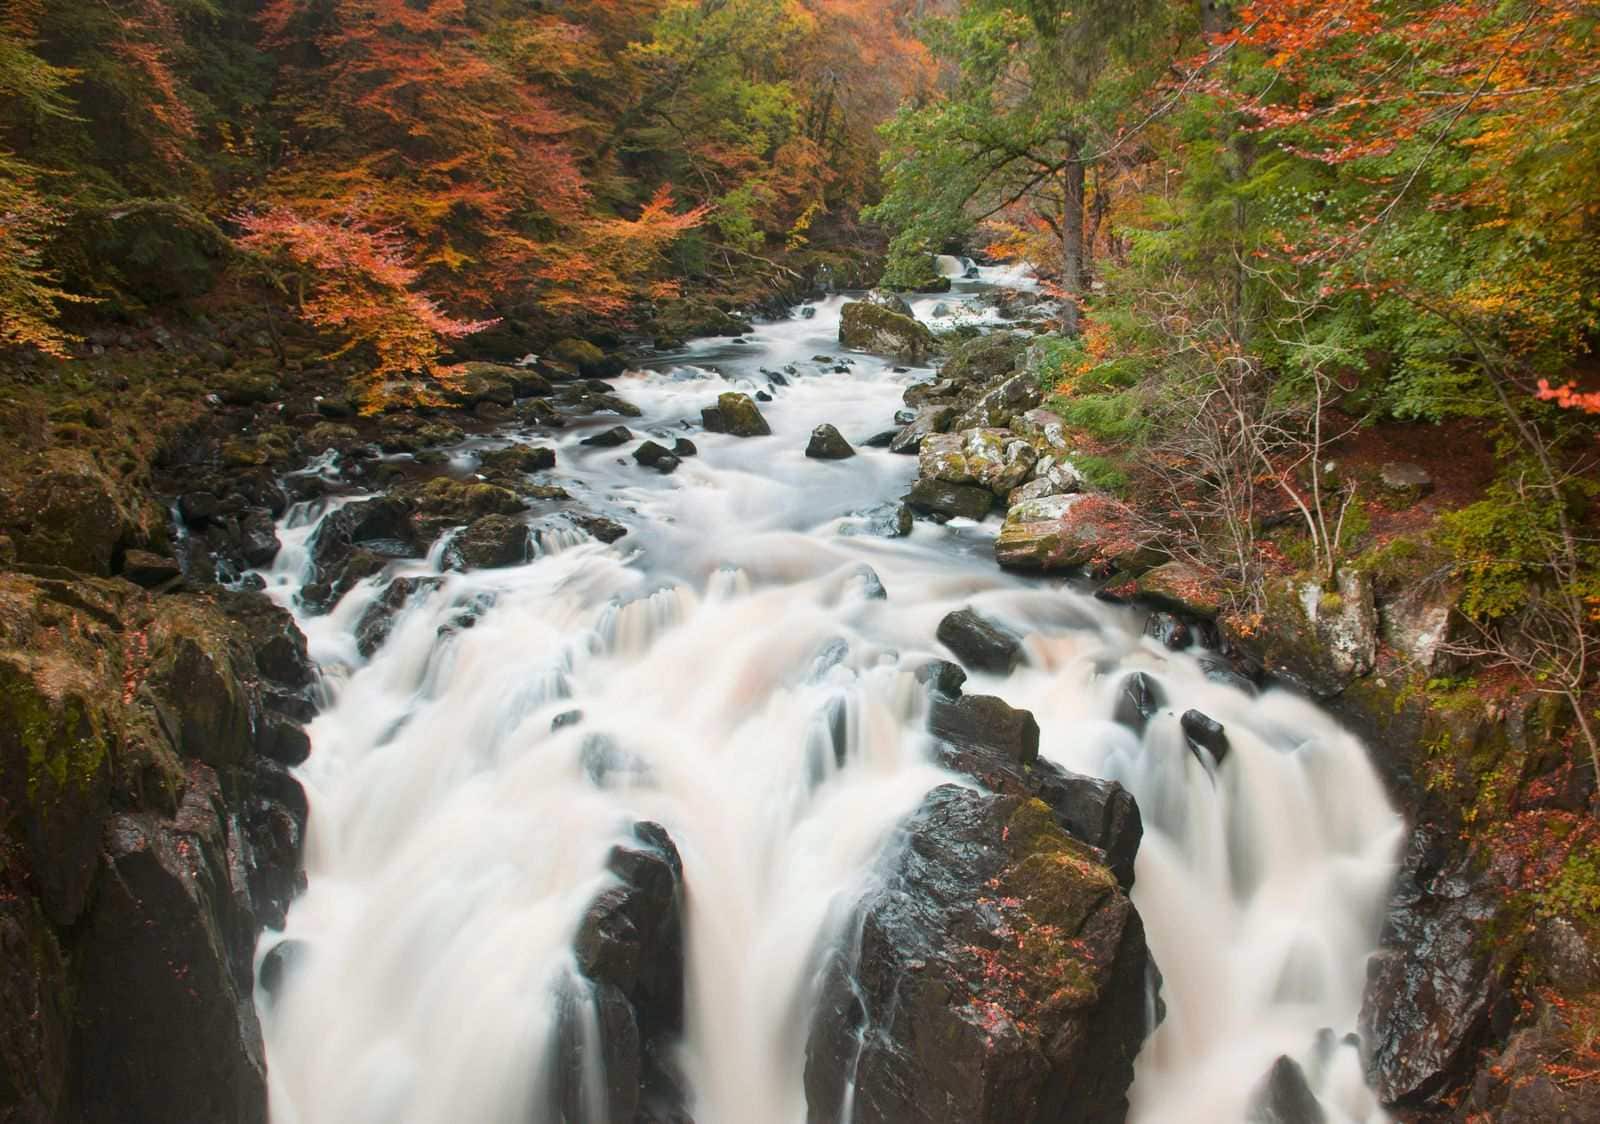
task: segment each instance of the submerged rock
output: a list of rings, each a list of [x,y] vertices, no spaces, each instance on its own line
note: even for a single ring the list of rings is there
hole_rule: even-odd
[[[1301,1066],[1288,1056],[1279,1056],[1252,1097],[1247,1116],[1247,1124],[1325,1124],[1326,1116],[1310,1089]]]
[[[912,819],[879,889],[861,903],[857,952],[834,951],[827,963],[807,1043],[805,1080],[810,1124],[834,1124],[849,1118],[860,1124],[1080,1124],[1123,1119],[1134,1058],[1145,1035],[1147,950],[1139,916],[1095,851],[1066,835],[1043,802],[946,785],[932,791]]]

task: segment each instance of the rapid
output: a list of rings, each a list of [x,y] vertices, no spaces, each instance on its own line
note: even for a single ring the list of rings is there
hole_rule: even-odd
[[[586,906],[607,884],[606,854],[640,820],[662,824],[683,856],[687,963],[685,1033],[675,1058],[696,1124],[803,1124],[807,1010],[820,955],[842,932],[899,825],[933,786],[955,779],[933,763],[916,666],[947,654],[933,637],[941,617],[967,605],[1027,636],[1028,663],[1005,679],[974,673],[969,686],[1035,713],[1043,755],[1074,771],[1117,780],[1136,795],[1146,825],[1133,893],[1164,981],[1165,1017],[1139,1058],[1131,1118],[1144,1124],[1240,1124],[1255,1086],[1281,1053],[1299,1060],[1330,1121],[1368,1124],[1387,1119],[1364,1084],[1352,1032],[1403,829],[1360,743],[1312,704],[1277,688],[1255,695],[1208,678],[1199,653],[1172,653],[1142,634],[1143,615],[1058,582],[1008,576],[992,560],[996,522],[918,523],[905,539],[878,534],[915,474],[915,460],[861,444],[890,425],[906,385],[929,375],[839,348],[837,295],[736,341],[707,341],[615,382],[644,415],[627,423],[638,438],[690,436],[700,450],[669,477],[639,467],[624,449],[580,444],[614,417],[538,438],[557,449],[556,483],[630,532],[607,546],[555,519],[532,516],[538,546],[524,566],[460,573],[442,569],[443,549],[363,581],[326,616],[301,611],[309,536],[336,500],[292,508],[279,532],[285,547],[266,576],[273,597],[295,611],[323,677],[327,706],[309,729],[314,751],[298,773],[311,801],[305,891],[256,955],[289,938],[306,949],[278,992],[261,1000],[274,1124],[528,1124],[544,1119],[541,1059],[550,1052],[560,997],[577,976],[571,942]],[[766,391],[771,437],[745,439],[701,431],[698,412],[728,390]],[[368,659],[358,651],[355,626],[391,579],[439,578],[401,610],[387,641]],[[984,268],[945,296],[914,301],[918,316],[993,325],[996,313],[977,301],[998,275]],[[1141,735],[1110,720],[1120,679],[1141,669],[1170,700]],[[1193,706],[1225,724],[1232,749],[1220,765],[1187,750],[1176,716]],[[806,459],[806,438],[819,423],[833,423],[859,452],[842,462]],[[843,765],[819,750],[819,715],[840,698],[848,721]],[[481,453],[518,438],[508,432],[454,449],[451,470],[470,475]]]

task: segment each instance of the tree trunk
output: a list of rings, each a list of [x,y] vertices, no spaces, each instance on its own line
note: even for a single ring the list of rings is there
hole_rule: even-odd
[[[1063,289],[1076,297],[1085,291],[1087,282],[1084,237],[1085,166],[1082,160],[1082,150],[1078,142],[1071,140],[1063,173],[1064,201],[1062,223],[1063,266],[1062,275]]]

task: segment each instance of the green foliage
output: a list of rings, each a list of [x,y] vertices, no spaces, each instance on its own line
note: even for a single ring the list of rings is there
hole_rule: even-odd
[[[1054,399],[1051,405],[1069,425],[1082,430],[1098,440],[1119,445],[1135,445],[1147,434],[1149,425],[1141,396],[1128,392],[1086,394]]]
[[[1534,583],[1549,569],[1554,537],[1558,534],[1558,514],[1553,504],[1531,505],[1509,484],[1503,481],[1491,488],[1485,499],[1439,518],[1437,539],[1454,561],[1455,574],[1465,582],[1460,609],[1476,619],[1495,620],[1511,615],[1527,603],[1533,594]]]

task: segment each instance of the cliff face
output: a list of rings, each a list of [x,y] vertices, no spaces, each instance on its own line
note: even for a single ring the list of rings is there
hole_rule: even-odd
[[[183,584],[170,557],[166,510],[155,498],[149,466],[162,434],[149,415],[112,416],[96,403],[71,405],[83,418],[65,423],[59,403],[48,419],[36,397],[18,395],[2,403],[13,452],[0,478],[0,677],[0,960],[0,1119],[8,1121],[261,1121],[266,1114],[263,1056],[252,998],[254,944],[261,927],[280,924],[296,886],[307,803],[289,770],[310,748],[301,725],[315,710],[314,676],[294,621],[260,594]]]

